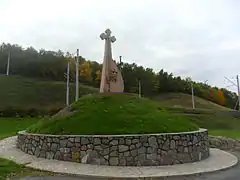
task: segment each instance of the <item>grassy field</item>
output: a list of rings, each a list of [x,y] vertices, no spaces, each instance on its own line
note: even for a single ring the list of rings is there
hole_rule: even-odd
[[[0,180],[5,180],[9,178],[18,177],[20,177],[18,178],[31,175],[34,176],[41,176],[46,175],[51,176],[49,175],[54,175],[54,173],[43,171],[38,170],[30,168],[25,167],[24,165],[20,165],[8,160],[0,158]]]
[[[26,171],[24,167],[21,165],[16,164],[11,161],[4,159],[0,158],[0,180],[5,180],[9,177],[13,176],[18,173],[20,173]]]
[[[21,107],[28,108],[32,107],[49,109],[54,108],[61,108],[65,106],[65,100],[66,86],[65,82],[55,81],[45,81],[37,79],[33,79],[19,76],[10,76],[0,75],[0,86],[1,84],[0,93],[0,108],[13,107]],[[173,107],[192,107],[191,100],[191,95],[179,93],[169,93],[165,94],[161,94],[152,98],[159,102],[162,106]],[[198,97],[195,97],[196,108],[200,109],[221,110],[229,110],[228,108],[221,106],[205,100]],[[79,91],[80,89],[80,96],[86,94],[98,92],[98,89],[90,86],[80,84]],[[75,94],[75,85],[70,83],[70,102],[74,102]]]
[[[240,139],[240,129],[235,128],[234,130],[230,130],[222,129],[223,130],[219,129],[221,130],[216,129],[214,130],[215,129],[211,130],[210,128],[209,133],[209,134],[215,136],[223,136],[233,138]]]
[[[17,132],[25,129],[31,125],[36,123],[40,120],[37,118],[4,118],[0,118],[0,139],[10,136],[16,135]]]
[[[44,175],[48,174],[51,175],[51,173],[32,169],[31,168],[27,168],[22,165],[20,165],[8,160],[0,158],[0,180],[5,180],[10,177],[15,176],[35,175]],[[38,121],[39,120],[35,118],[29,119],[31,118],[18,119],[20,118],[0,118],[0,139],[4,138],[8,136],[16,135],[16,134],[19,130],[23,130],[30,126]]]
[[[191,95],[179,93],[166,93],[168,94],[163,94],[153,98],[158,101],[161,108],[165,109],[172,113],[181,115],[183,114],[190,117],[191,121],[196,124],[200,127],[208,129],[211,135],[221,136],[225,136],[235,138],[240,138],[240,117],[238,118],[228,115],[217,115],[217,111],[230,111],[231,109],[224,107],[206,100],[202,99],[198,97],[195,97],[195,101],[196,109],[192,109]]]
[[[0,93],[0,108],[9,107],[15,107],[24,106],[25,108],[30,107],[48,108],[57,107],[64,107],[65,103],[66,86],[65,82],[45,81],[41,81],[36,79],[32,79],[18,76],[11,76],[7,77],[7,76],[0,75],[0,86],[1,84]],[[98,89],[80,84],[79,90],[81,95],[99,91]],[[70,83],[70,102],[73,102],[75,97],[75,85]]]
[[[240,118],[236,118],[231,116],[225,116],[210,114],[205,114],[201,113],[203,114],[187,114],[191,119],[191,121],[199,126],[199,127],[206,128],[208,129],[210,134],[213,135],[230,137],[235,138],[240,138]]]
[[[165,93],[167,94],[163,94],[153,97],[154,100],[158,100],[161,105],[163,106],[181,108],[192,108],[192,99],[191,95],[187,94],[179,93]],[[208,101],[198,97],[195,97],[195,107],[199,109],[219,110],[223,111],[227,110],[225,111],[231,110],[231,109],[221,106],[210,101]]]

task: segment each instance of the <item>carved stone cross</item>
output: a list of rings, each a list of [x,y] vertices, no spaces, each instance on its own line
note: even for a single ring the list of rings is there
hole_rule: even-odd
[[[116,40],[115,36],[111,36],[111,31],[110,29],[106,29],[105,32],[100,34],[100,38],[105,41],[104,56],[102,72],[100,88],[100,93],[111,92],[123,92],[124,88],[124,85],[122,77],[115,62],[113,61],[112,56],[112,52],[111,43],[115,42]]]
[[[116,40],[115,36],[111,36],[111,30],[110,29],[106,29],[104,33],[101,33],[100,38],[103,40],[110,40],[112,43],[116,41]]]

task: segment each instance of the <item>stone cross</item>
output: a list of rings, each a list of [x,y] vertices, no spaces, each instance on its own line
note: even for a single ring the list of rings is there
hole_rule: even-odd
[[[115,62],[113,61],[112,56],[112,52],[111,43],[115,42],[116,40],[115,36],[111,36],[111,31],[110,29],[106,29],[104,33],[101,33],[100,38],[105,41],[104,56],[102,72],[100,88],[100,93],[109,92],[123,92],[124,87],[123,82],[123,80],[121,74],[118,69]]]
[[[106,29],[105,32],[100,35],[100,38],[103,40],[107,40],[105,41],[110,40],[113,44],[113,42],[117,41],[116,40],[115,36],[111,36],[111,30],[110,29]]]

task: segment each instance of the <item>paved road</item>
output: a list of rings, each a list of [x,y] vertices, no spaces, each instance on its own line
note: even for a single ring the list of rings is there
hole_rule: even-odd
[[[177,178],[180,180],[239,180],[240,178],[240,164],[239,162],[236,166],[227,170],[217,172],[208,174],[203,174],[202,176],[196,177],[189,177],[181,179]],[[240,161],[240,152],[236,152],[232,154],[236,155],[239,159]]]
[[[236,166],[230,169],[213,173],[204,174],[199,176],[195,176],[181,177],[180,179],[180,177],[162,178],[158,179],[161,180],[196,180],[239,180],[240,178],[240,164],[239,162]],[[43,177],[27,177],[19,179],[17,180],[99,180],[99,179],[80,178],[76,177],[68,176],[56,176],[52,177],[50,176],[47,176]],[[237,156],[240,160],[240,152],[234,152],[233,154]],[[103,178],[101,180],[105,179],[106,180],[108,179]]]

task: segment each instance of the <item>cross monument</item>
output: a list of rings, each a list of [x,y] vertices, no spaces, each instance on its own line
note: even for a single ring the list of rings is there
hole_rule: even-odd
[[[116,64],[113,60],[112,58],[112,54],[111,43],[115,42],[116,40],[117,39],[113,36],[111,36],[111,32],[110,29],[106,29],[105,32],[100,35],[100,38],[105,41],[104,55],[101,79],[100,89],[100,93],[115,92],[123,92],[124,90],[124,86],[123,79],[121,73],[118,68]]]

